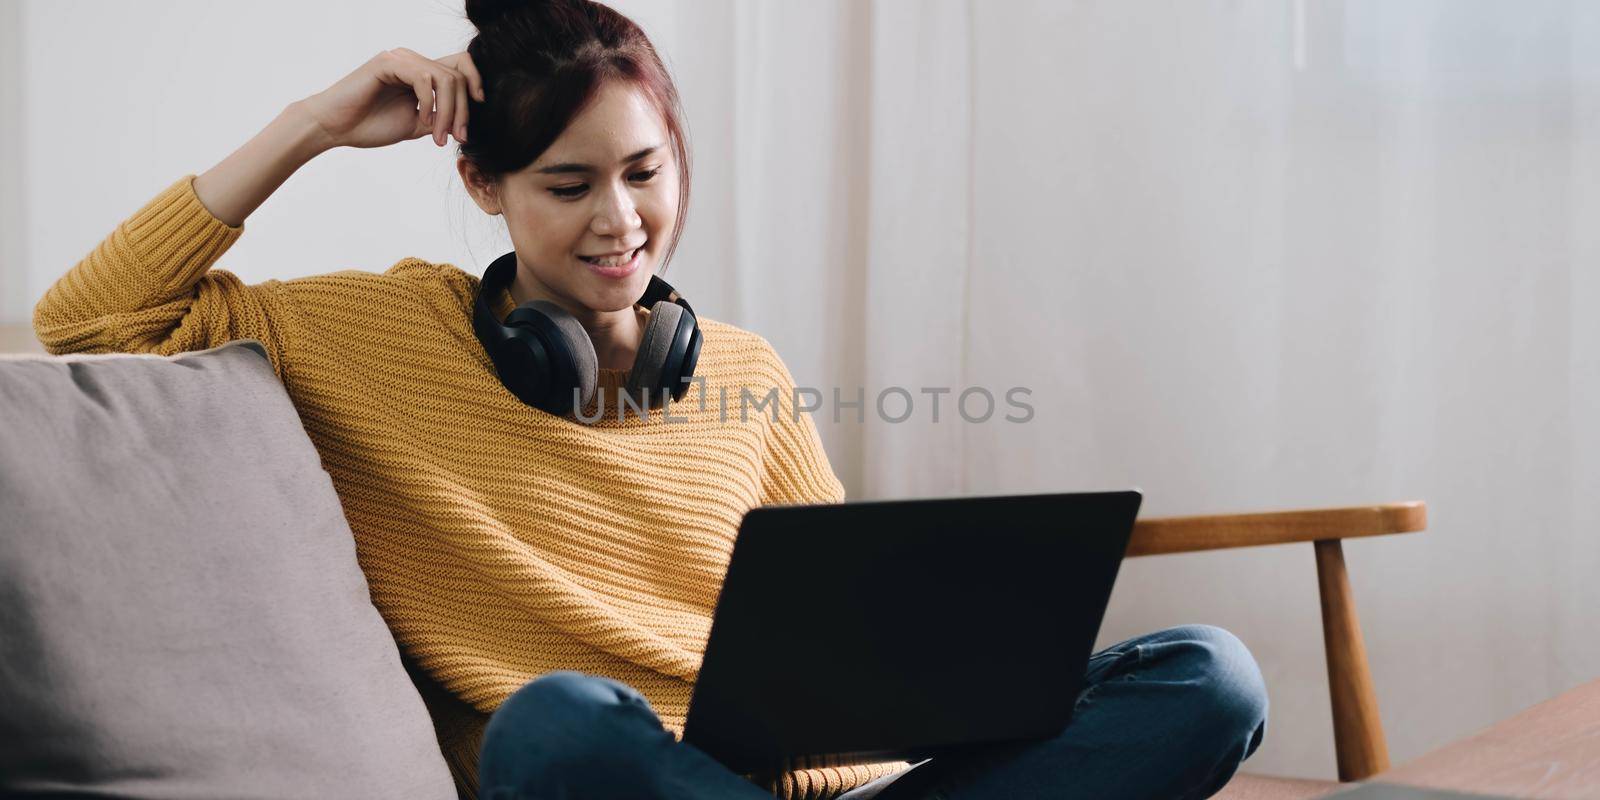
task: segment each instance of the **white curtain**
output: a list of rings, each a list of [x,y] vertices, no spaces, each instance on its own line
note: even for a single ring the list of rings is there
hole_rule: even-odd
[[[1572,2],[976,2],[688,3],[640,10],[675,17],[672,57],[687,80],[707,206],[697,206],[682,276],[735,320],[771,338],[801,383],[868,399],[865,425],[827,398],[817,417],[837,469],[856,498],[1142,487],[1149,516],[1428,500],[1428,533],[1346,544],[1391,751],[1397,763],[1600,674],[1599,444],[1600,354],[1597,200],[1600,183],[1600,7]],[[1271,732],[1249,769],[1331,778],[1334,762],[1311,547],[1289,547],[1131,561],[1120,579],[1102,644],[1173,623],[1210,622],[1237,632],[1255,652],[1271,687]],[[951,404],[966,386],[1002,395],[1013,386],[1030,388],[1031,421],[964,423]],[[873,399],[896,385],[916,398],[908,421],[883,422]],[[935,423],[927,387],[949,387]],[[904,395],[885,397],[889,416],[904,414]]]
[[[816,418],[836,469],[855,499],[1141,487],[1147,516],[1347,505],[1420,498],[1431,505],[1428,533],[1348,543],[1346,549],[1393,757],[1399,763],[1599,674],[1600,372],[1599,182],[1600,6],[1559,0],[899,1],[625,0],[616,6],[642,23],[664,53],[685,97],[696,160],[693,209],[671,278],[705,315],[754,329],[772,341],[799,382],[825,394]],[[225,6],[191,0],[164,4],[22,3],[21,225],[28,297],[35,297],[130,212],[184,171],[202,172],[259,130],[284,103],[324,87],[379,50],[402,45],[439,56],[462,48],[469,33],[453,0]],[[258,211],[223,265],[254,281],[351,268],[379,270],[410,254],[480,270],[508,241],[465,198],[447,154],[424,140],[385,150],[332,152],[305,168]],[[1272,693],[1269,734],[1249,770],[1330,778],[1334,764],[1312,556],[1307,545],[1130,561],[1120,577],[1101,643],[1173,624],[1205,621],[1235,631],[1258,656]],[[954,402],[970,386],[991,392],[997,407],[986,423],[965,423]],[[1031,420],[1008,423],[1007,390],[1026,388]],[[868,407],[833,414],[833,390]]]

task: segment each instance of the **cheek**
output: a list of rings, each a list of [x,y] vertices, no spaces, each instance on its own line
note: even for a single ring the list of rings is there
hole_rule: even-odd
[[[568,254],[583,239],[587,218],[575,210],[575,206],[556,202],[541,203],[536,202],[525,205],[518,209],[518,215],[507,222],[516,226],[515,241],[530,251],[551,254]]]
[[[646,224],[653,229],[653,233],[659,235],[670,234],[676,222],[678,197],[676,177],[673,177],[670,187],[660,188],[649,195],[649,215],[645,217]]]

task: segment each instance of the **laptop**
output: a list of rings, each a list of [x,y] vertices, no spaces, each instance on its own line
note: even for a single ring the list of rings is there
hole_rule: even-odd
[[[737,773],[750,774],[897,760],[917,761],[971,746],[1052,737],[1069,721],[1143,495],[1137,490],[882,501],[757,507],[743,516],[686,719],[683,738]]]

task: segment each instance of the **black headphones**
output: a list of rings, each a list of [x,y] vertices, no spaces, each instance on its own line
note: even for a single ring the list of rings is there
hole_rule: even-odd
[[[587,407],[595,395],[598,375],[598,360],[592,341],[578,320],[555,303],[537,299],[521,304],[501,323],[490,308],[490,299],[512,283],[517,268],[514,250],[494,260],[484,272],[475,301],[474,330],[506,388],[528,405],[561,416]],[[669,394],[673,402],[681,399],[688,387],[701,352],[702,336],[692,309],[668,283],[653,274],[642,298],[635,304],[649,309],[650,316],[624,390],[633,397],[646,399],[649,408],[661,408]]]

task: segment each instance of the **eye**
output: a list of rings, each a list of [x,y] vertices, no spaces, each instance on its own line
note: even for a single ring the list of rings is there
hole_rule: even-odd
[[[553,187],[549,189],[552,194],[563,199],[571,199],[582,195],[587,189],[587,184],[577,184],[571,186]],[[663,169],[659,166],[651,170],[634,173],[630,178],[640,183],[646,183],[652,180]]]

